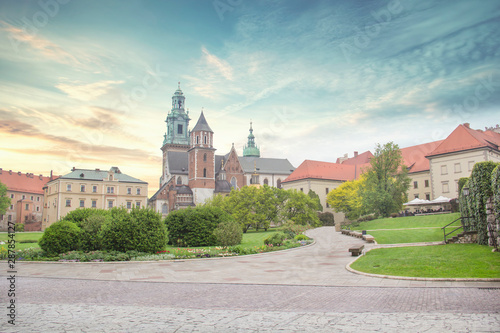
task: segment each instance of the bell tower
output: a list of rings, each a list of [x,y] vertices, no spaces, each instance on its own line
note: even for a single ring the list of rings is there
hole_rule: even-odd
[[[189,186],[193,192],[193,200],[195,204],[202,203],[207,199],[212,197],[215,189],[215,148],[213,148],[213,132],[209,126],[202,111],[197,123],[190,133],[191,147],[188,152],[189,168],[189,174],[188,178],[189,182]]]
[[[255,137],[253,134],[252,122],[250,122],[250,126],[247,145],[244,147],[243,152],[243,156],[246,157],[260,157],[260,151],[256,144],[255,143]]]

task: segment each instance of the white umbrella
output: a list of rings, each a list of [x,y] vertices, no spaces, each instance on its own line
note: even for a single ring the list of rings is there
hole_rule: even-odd
[[[410,206],[428,205],[430,202],[430,201],[417,198],[416,198],[411,201],[403,204],[403,205]]]
[[[439,197],[431,201],[431,203],[448,203],[451,199],[452,198],[443,197],[445,196],[439,196]]]

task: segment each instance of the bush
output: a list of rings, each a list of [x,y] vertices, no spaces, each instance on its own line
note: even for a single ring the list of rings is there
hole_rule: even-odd
[[[85,251],[94,251],[102,249],[102,236],[101,232],[102,225],[107,222],[111,221],[111,216],[97,215],[91,215],[81,222],[81,227],[80,250]]]
[[[334,218],[334,214],[330,212],[326,212],[322,213],[318,213],[318,217],[321,222],[323,226],[334,226],[335,224]]]
[[[293,239],[296,235],[301,234],[306,231],[309,227],[303,225],[299,225],[291,221],[285,223],[280,229],[286,236],[289,239]]]
[[[220,246],[232,246],[240,244],[243,236],[243,232],[240,224],[233,220],[229,220],[219,224],[217,228],[213,231],[216,238],[216,244]]]
[[[390,216],[392,218],[396,218],[400,215],[397,213],[391,213]]]
[[[112,211],[108,210],[91,208],[79,208],[77,209],[72,211],[65,215],[62,219],[63,220],[69,221],[74,223],[79,227],[81,227],[83,222],[88,218],[91,216],[99,215],[102,216],[110,216]]]
[[[189,208],[172,212],[166,217],[165,222],[169,231],[170,244],[182,247],[187,247],[212,246],[217,244],[217,239],[214,232],[220,223],[234,220],[227,212],[218,207],[210,206],[201,206],[194,208]]]
[[[63,220],[56,222],[47,228],[38,243],[43,250],[49,255],[55,255],[78,249],[79,243],[79,239],[81,232],[80,228],[75,223]]]
[[[125,252],[134,250],[142,252],[152,253],[163,250],[168,241],[167,230],[161,219],[162,215],[149,208],[133,209],[129,214],[125,208],[117,208],[112,210],[112,220],[102,225],[100,234],[102,238],[102,249],[109,251],[114,251]]]
[[[22,223],[15,223],[15,231],[18,232],[24,232],[25,230],[25,225]]]
[[[297,241],[305,240],[309,240],[310,238],[307,236],[303,234],[298,234],[300,235],[297,235],[293,238]]]
[[[370,215],[361,216],[361,217],[357,219],[357,223],[358,222],[370,221],[376,219],[376,216],[374,214],[370,214]]]
[[[283,245],[284,242],[287,237],[284,232],[277,232],[268,237],[264,240],[264,244],[266,245],[270,245],[277,246]]]

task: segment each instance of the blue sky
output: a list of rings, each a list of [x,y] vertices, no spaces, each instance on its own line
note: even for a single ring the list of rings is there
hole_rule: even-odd
[[[393,141],[403,147],[443,139],[460,124],[466,122],[478,129],[499,124],[500,83],[500,1],[297,1],[252,1],[240,0],[192,1],[109,1],[51,0],[29,1],[0,1],[0,167],[25,172],[66,174],[71,167],[92,168],[120,167],[123,172],[150,182],[150,193],[156,189],[161,171],[161,145],[166,127],[164,121],[170,109],[171,97],[180,81],[194,126],[202,108],[209,124],[215,133],[215,145],[218,154],[227,154],[233,142],[241,154],[251,118],[262,157],[288,158],[296,168],[305,159],[333,161],[340,156],[373,149],[375,144]]]

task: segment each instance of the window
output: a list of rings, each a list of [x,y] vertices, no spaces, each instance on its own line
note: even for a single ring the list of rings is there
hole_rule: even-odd
[[[203,170],[203,177],[206,178],[207,176],[207,172],[205,167]]]
[[[140,208],[141,207],[141,203],[140,202],[136,202],[136,208]]]
[[[267,178],[264,179],[264,184],[267,185],[269,185],[269,182]]]
[[[80,200],[80,206],[81,208],[85,207],[85,205],[84,200]]]
[[[129,200],[126,204],[126,208],[129,209],[131,209],[132,204]]]
[[[207,159],[207,154],[205,153],[203,157],[203,161],[205,161],[206,163]]]
[[[425,194],[425,196],[426,200],[430,200],[430,194],[426,193],[428,194]]]
[[[66,207],[71,207],[71,199],[66,199]]]
[[[108,202],[108,208],[113,208],[113,202],[114,201],[110,200]]]
[[[204,144],[207,144],[207,137],[205,134],[204,139]]]
[[[330,208],[330,206],[327,201],[326,206],[326,208]]]
[[[25,195],[22,195],[22,196],[23,201],[26,197]]]
[[[38,205],[36,208],[37,213],[38,212],[40,211],[40,207]]]
[[[277,188],[281,189],[282,188],[281,179],[278,179],[277,182]]]
[[[127,194],[131,194],[131,188],[127,188]]]
[[[425,180],[424,183],[424,185],[426,188],[429,187],[429,180]]]
[[[231,180],[231,188],[233,189],[237,189],[237,181],[235,177],[232,177]]]
[[[447,182],[442,182],[442,192],[445,193],[449,193],[449,183]]]
[[[454,168],[455,173],[460,173],[461,171],[461,164],[459,163],[455,163]]]
[[[199,144],[199,136],[196,136],[196,144]]]
[[[72,189],[72,185],[71,184],[67,184],[66,189],[66,191],[71,191]]]
[[[140,195],[141,193],[141,189],[139,188],[138,187],[136,191],[137,195]]]
[[[25,210],[29,210],[29,204],[25,204]]]
[[[441,168],[441,175],[446,175],[448,173],[447,168],[447,166],[446,165],[442,165]]]
[[[37,197],[36,201],[39,202],[40,201],[40,197]]]
[[[300,191],[303,192],[303,188],[300,188]]]
[[[85,192],[85,185],[81,185],[80,190],[81,192]]]
[[[31,196],[30,199],[31,200],[33,201],[34,200],[34,196]]]
[[[96,208],[97,206],[97,200],[92,200],[92,208]]]
[[[177,130],[178,134],[181,134],[182,136],[183,132],[183,126],[182,124],[178,124]]]
[[[111,173],[108,178],[111,182],[113,180],[113,176]]]
[[[92,192],[95,193],[97,193],[97,187],[95,184],[92,188]]]
[[[107,187],[107,193],[114,193],[114,187]]]
[[[8,215],[8,221],[12,221],[12,215]]]
[[[13,210],[13,205],[10,205],[10,210]]]
[[[475,163],[474,161],[469,161],[468,164],[468,170],[469,172],[472,171],[473,168]]]
[[[418,181],[414,181],[413,183],[414,189],[418,189]]]
[[[419,194],[415,194],[414,197],[416,199],[420,198],[419,197]]]
[[[14,198],[14,194],[11,194],[10,197],[12,200]]]
[[[329,192],[329,188],[326,188],[325,191],[326,194],[330,193]]]

